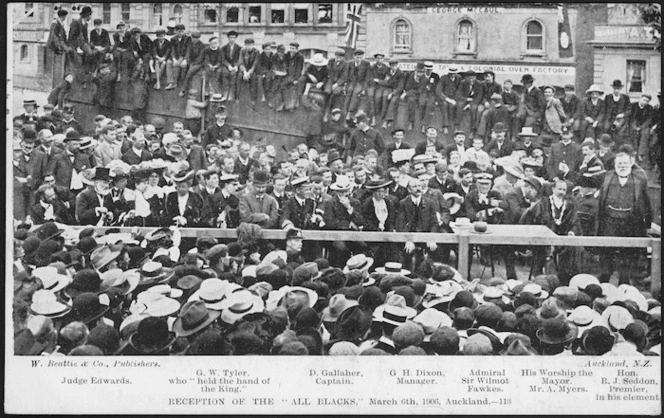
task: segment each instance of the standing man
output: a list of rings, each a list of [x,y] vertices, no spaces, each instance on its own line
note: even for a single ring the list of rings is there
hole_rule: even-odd
[[[68,45],[66,29],[64,24],[68,11],[62,8],[57,11],[57,14],[50,26],[49,35],[47,42],[47,47],[53,51],[56,55],[60,55],[71,52],[72,48]]]
[[[551,154],[547,161],[548,178],[554,180],[567,180],[573,183],[579,170],[583,157],[581,153],[581,147],[576,143],[572,141],[573,133],[571,129],[568,125],[564,125],[561,129],[562,134],[561,141],[551,146]]]
[[[38,139],[41,145],[37,147],[37,150],[43,153],[46,157],[46,165],[48,166],[55,156],[60,153],[64,152],[62,149],[54,146],[54,136],[52,132],[48,129],[44,129],[38,132]]]
[[[517,114],[517,118],[519,122],[519,130],[523,127],[532,127],[535,132],[539,134],[546,103],[545,98],[541,90],[534,86],[534,80],[533,76],[529,74],[525,74],[520,81],[526,90],[522,99],[519,110]]]
[[[118,160],[122,157],[121,146],[116,143],[116,135],[117,135],[115,126],[110,124],[102,127],[100,134],[100,143],[95,149],[93,154],[96,166],[106,167],[112,161]]]
[[[396,150],[403,149],[410,149],[413,147],[404,141],[404,135],[405,131],[400,128],[392,130],[391,134],[393,141],[386,146],[383,161],[386,163],[382,166],[386,168],[395,165],[394,161],[392,157],[392,152]]]
[[[368,84],[370,80],[370,63],[364,59],[364,51],[358,49],[354,51],[354,60],[348,64],[348,75],[346,87],[346,101],[345,106],[347,111],[346,116],[346,120],[350,119],[358,111],[360,103],[363,98],[367,97]],[[367,115],[371,118],[373,115],[370,108]],[[373,100],[370,96],[368,101]]]
[[[351,133],[349,142],[348,155],[348,163],[354,157],[358,155],[364,156],[369,149],[375,149],[378,153],[379,157],[383,154],[385,147],[384,141],[380,132],[369,125],[368,115],[361,113],[356,116],[356,129]]]
[[[235,43],[238,35],[237,31],[230,31],[227,33],[228,43],[221,48],[221,64],[222,86],[222,100],[238,100],[237,89],[237,80],[239,75],[240,55],[240,47]]]
[[[407,102],[408,118],[409,123],[408,130],[412,130],[414,125],[416,113],[418,109],[419,97],[421,92],[425,90],[428,80],[424,75],[424,71],[425,67],[423,62],[418,62],[414,71],[408,74],[402,83],[402,92],[399,98],[401,102]],[[396,116],[397,108],[394,108],[394,119]]]
[[[453,65],[448,68],[447,74],[443,75],[436,87],[436,95],[441,103],[443,132],[447,135],[450,130],[454,130],[457,123],[457,102],[458,90],[461,82],[461,78],[458,67]]]
[[[605,114],[605,102],[600,99],[600,96],[604,94],[599,85],[594,84],[585,92],[590,96],[583,100],[581,108],[580,137],[579,140],[582,140],[588,137],[595,139],[599,136],[602,128]]]
[[[558,98],[554,98],[555,88],[551,86],[546,86],[544,89],[544,96],[546,102],[542,127],[539,139],[540,144],[545,147],[551,146],[552,143],[557,143],[560,137],[562,124],[567,121],[567,116],[564,111],[562,104]]]
[[[635,237],[644,237],[652,221],[652,211],[649,198],[647,180],[640,172],[634,170],[630,155],[625,152],[619,152],[615,158],[615,169],[607,172],[600,190],[598,219],[599,223],[598,236]],[[642,250],[622,249],[615,251],[603,251],[600,257],[600,264],[605,268],[599,279],[604,282],[608,281],[618,263],[616,256],[623,260],[619,269],[621,282],[628,281],[631,277],[630,271],[634,269],[637,259],[643,257]]]
[[[33,203],[33,195],[35,191],[42,182],[47,166],[47,159],[44,153],[35,148],[36,135],[33,130],[25,133],[20,143],[22,154],[15,162],[14,169],[14,175],[21,185],[20,190],[16,190],[15,197],[22,200],[22,210],[27,211]],[[16,214],[16,216],[22,215],[24,218],[26,213]]]
[[[568,118],[568,123],[572,128],[574,135],[578,135],[579,130],[580,126],[580,119],[579,121],[581,106],[581,100],[575,94],[575,88],[573,84],[568,84],[564,86],[564,90],[565,94],[561,101],[562,106],[565,113]]]
[[[504,124],[498,121],[493,127],[490,135],[491,139],[488,144],[484,147],[484,151],[488,154],[495,152],[498,158],[508,156],[512,154],[514,147],[513,143],[506,139],[506,128]],[[520,137],[524,135],[529,135],[533,132],[531,131],[519,135]]]
[[[239,61],[240,71],[240,87],[239,91],[248,89],[252,107],[256,103],[258,95],[258,89],[259,77],[256,72],[259,61],[259,52],[254,47],[254,41],[251,37],[244,40],[244,48],[241,49]]]
[[[435,148],[435,152],[441,152],[444,148],[444,144],[438,140],[438,130],[434,127],[428,127],[426,130],[426,139],[418,143],[415,147],[415,155],[421,155],[426,153],[428,148],[433,147]]]
[[[215,122],[208,127],[206,129],[201,136],[201,146],[206,147],[210,144],[216,144],[220,146],[225,144],[228,138],[232,136],[233,128],[225,123],[227,117],[226,108],[223,106],[219,106],[215,113]]]
[[[621,80],[617,79],[612,82],[613,94],[606,96],[604,100],[605,104],[605,116],[603,124],[603,133],[615,134],[620,131],[626,120],[626,114],[631,104],[629,96],[621,92],[623,85]]]

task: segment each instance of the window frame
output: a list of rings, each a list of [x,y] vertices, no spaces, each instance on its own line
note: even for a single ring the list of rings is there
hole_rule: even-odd
[[[207,7],[201,7],[200,11],[201,11],[202,15],[200,21],[200,25],[203,26],[218,25],[219,21],[222,17],[223,16],[219,16],[218,10],[217,8]],[[215,21],[214,22],[210,21],[207,20],[207,13],[205,13],[209,10],[214,10],[216,17]]]
[[[176,24],[182,24],[184,20],[184,9],[183,5],[179,3],[176,3],[172,5],[170,18],[176,22]],[[176,7],[180,7],[180,12],[179,17],[176,13]]]
[[[19,49],[19,62],[24,63],[28,63],[31,61],[30,56],[30,48],[28,44],[22,44]],[[25,58],[23,57],[23,53],[25,50]]]
[[[265,19],[265,11],[264,4],[247,4],[246,7],[246,20],[245,24],[249,25],[256,26],[264,25]],[[251,15],[249,11],[250,7],[259,7],[260,9],[260,21],[258,22],[250,22],[250,19]]]
[[[128,24],[131,18],[131,3],[120,3],[120,20],[126,24]],[[126,11],[123,10],[124,6],[128,6]],[[127,18],[125,21],[124,16],[126,12]]]
[[[336,3],[314,3],[314,4],[316,11],[314,23],[318,25],[333,25],[335,22],[335,17],[336,9],[335,7]],[[329,22],[320,22],[318,17],[319,7],[322,5],[331,5],[331,14],[332,12],[331,21]]]
[[[102,3],[101,13],[102,17],[102,25],[110,25],[112,21],[112,4],[110,3]],[[106,7],[108,7],[108,10],[105,10]],[[105,18],[107,17],[108,19]]]
[[[164,4],[162,3],[152,3],[151,12],[150,26],[153,28],[160,28],[165,26],[163,22],[164,22],[165,18],[164,17]],[[155,7],[159,5],[160,11],[159,15],[155,11]],[[157,16],[160,16],[160,23],[156,23],[155,21]]]
[[[266,19],[266,24],[273,26],[279,27],[287,25],[289,22],[290,15],[288,11],[289,8],[287,3],[277,3],[273,4],[268,2],[269,8],[269,19]],[[283,11],[284,15],[283,23],[272,23],[272,11],[274,10]],[[274,8],[275,5],[278,5],[279,7]],[[267,9],[266,12],[267,14]]]
[[[222,12],[223,16],[222,15],[223,24],[228,25],[238,25],[242,24],[242,18],[243,16],[242,11],[242,7],[239,6],[241,5],[235,4],[231,4],[224,7]],[[235,22],[229,22],[228,19],[228,11],[231,9],[237,9],[237,21]]]
[[[390,54],[412,54],[413,52],[414,36],[413,25],[411,21],[404,16],[400,15],[394,19],[391,23],[390,28]],[[397,25],[401,22],[403,22],[407,25],[409,34],[409,46],[397,48],[396,39],[397,32],[396,34]]]
[[[299,26],[305,26],[313,24],[312,13],[312,4],[306,4],[307,7],[296,7],[299,5],[305,4],[305,3],[291,3],[291,7],[293,11],[291,18],[292,20],[291,24]],[[296,23],[295,20],[297,10],[307,10],[307,21],[303,23]]]
[[[25,2],[24,5],[24,16],[25,20],[32,21],[38,20],[37,19],[37,8],[38,3],[34,2]],[[28,10],[30,10],[27,5],[32,5],[32,14],[28,16]]]
[[[545,57],[547,49],[547,28],[543,21],[536,17],[532,16],[525,20],[522,26],[522,49],[521,56]],[[528,49],[528,27],[531,22],[536,22],[541,26],[542,30],[541,36],[542,38],[542,46],[541,50],[536,50]]]
[[[455,30],[452,34],[453,57],[460,55],[464,56],[477,57],[478,51],[478,26],[476,21],[468,16],[464,15],[456,21],[454,26]],[[466,23],[465,22],[469,23],[472,31],[469,38],[473,47],[472,50],[462,50],[458,48],[459,38],[459,32],[462,24]]]
[[[631,97],[639,97],[646,92],[647,86],[647,69],[648,63],[646,59],[626,59],[625,75],[626,79],[625,88],[625,92]],[[641,91],[630,91],[630,87],[631,83],[629,77],[629,71],[630,63],[642,63],[643,65],[641,75]]]

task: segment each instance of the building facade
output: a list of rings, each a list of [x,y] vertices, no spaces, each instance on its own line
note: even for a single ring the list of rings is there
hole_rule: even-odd
[[[594,27],[594,38],[590,43],[594,49],[594,83],[604,87],[606,94],[612,91],[610,86],[614,80],[620,80],[624,86],[624,91],[634,102],[644,93],[650,94],[653,98],[652,104],[656,102],[657,91],[661,89],[661,54],[655,48],[655,40],[649,28],[641,19],[637,4],[608,4],[608,24]]]
[[[562,57],[559,51],[559,9],[555,6],[499,3],[487,4],[408,4],[385,3],[366,6],[366,48],[368,55],[380,52],[400,60],[404,68],[411,69],[417,61],[426,60],[434,62],[434,71],[444,73],[451,64],[463,70],[495,71],[498,83],[510,78],[517,85],[522,75],[528,73],[534,75],[536,85],[550,84],[561,86],[568,83],[575,84],[577,73],[576,69],[578,57],[575,47],[584,41],[576,37],[574,30],[577,20],[577,9],[571,5],[567,11],[571,33],[571,53],[569,57]]]

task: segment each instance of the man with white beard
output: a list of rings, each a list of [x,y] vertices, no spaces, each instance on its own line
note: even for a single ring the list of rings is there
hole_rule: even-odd
[[[652,222],[652,211],[649,198],[647,180],[640,170],[633,170],[633,162],[629,154],[625,152],[618,152],[615,158],[615,169],[607,172],[600,190],[598,219],[599,223],[598,236],[645,237],[646,233]],[[621,281],[629,279],[622,274],[634,270],[634,263],[639,259],[642,252],[640,249],[628,249],[608,250],[602,253],[600,264],[605,268],[599,280],[608,281],[615,267],[620,267],[615,264],[615,256],[620,257],[622,266],[626,270],[620,271]]]

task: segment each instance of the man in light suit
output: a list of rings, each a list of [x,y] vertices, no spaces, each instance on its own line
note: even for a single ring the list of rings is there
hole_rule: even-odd
[[[242,222],[257,224],[263,228],[277,228],[279,207],[277,200],[271,195],[266,194],[266,190],[269,183],[268,173],[263,170],[256,170],[254,174],[252,183],[254,192],[245,194],[241,197],[239,206],[240,212],[240,217]]]
[[[541,134],[539,138],[541,144],[546,147],[549,146],[553,143],[557,143],[560,137],[562,125],[568,118],[564,111],[561,101],[554,97],[555,88],[551,86],[546,86],[544,89],[544,95],[546,103],[545,108]]]
[[[100,137],[101,141],[94,151],[93,153],[95,165],[98,166],[106,167],[111,161],[118,160],[122,157],[121,149],[121,145],[116,144],[116,135],[117,135],[115,126],[111,125],[108,125],[103,127],[100,133]]]

